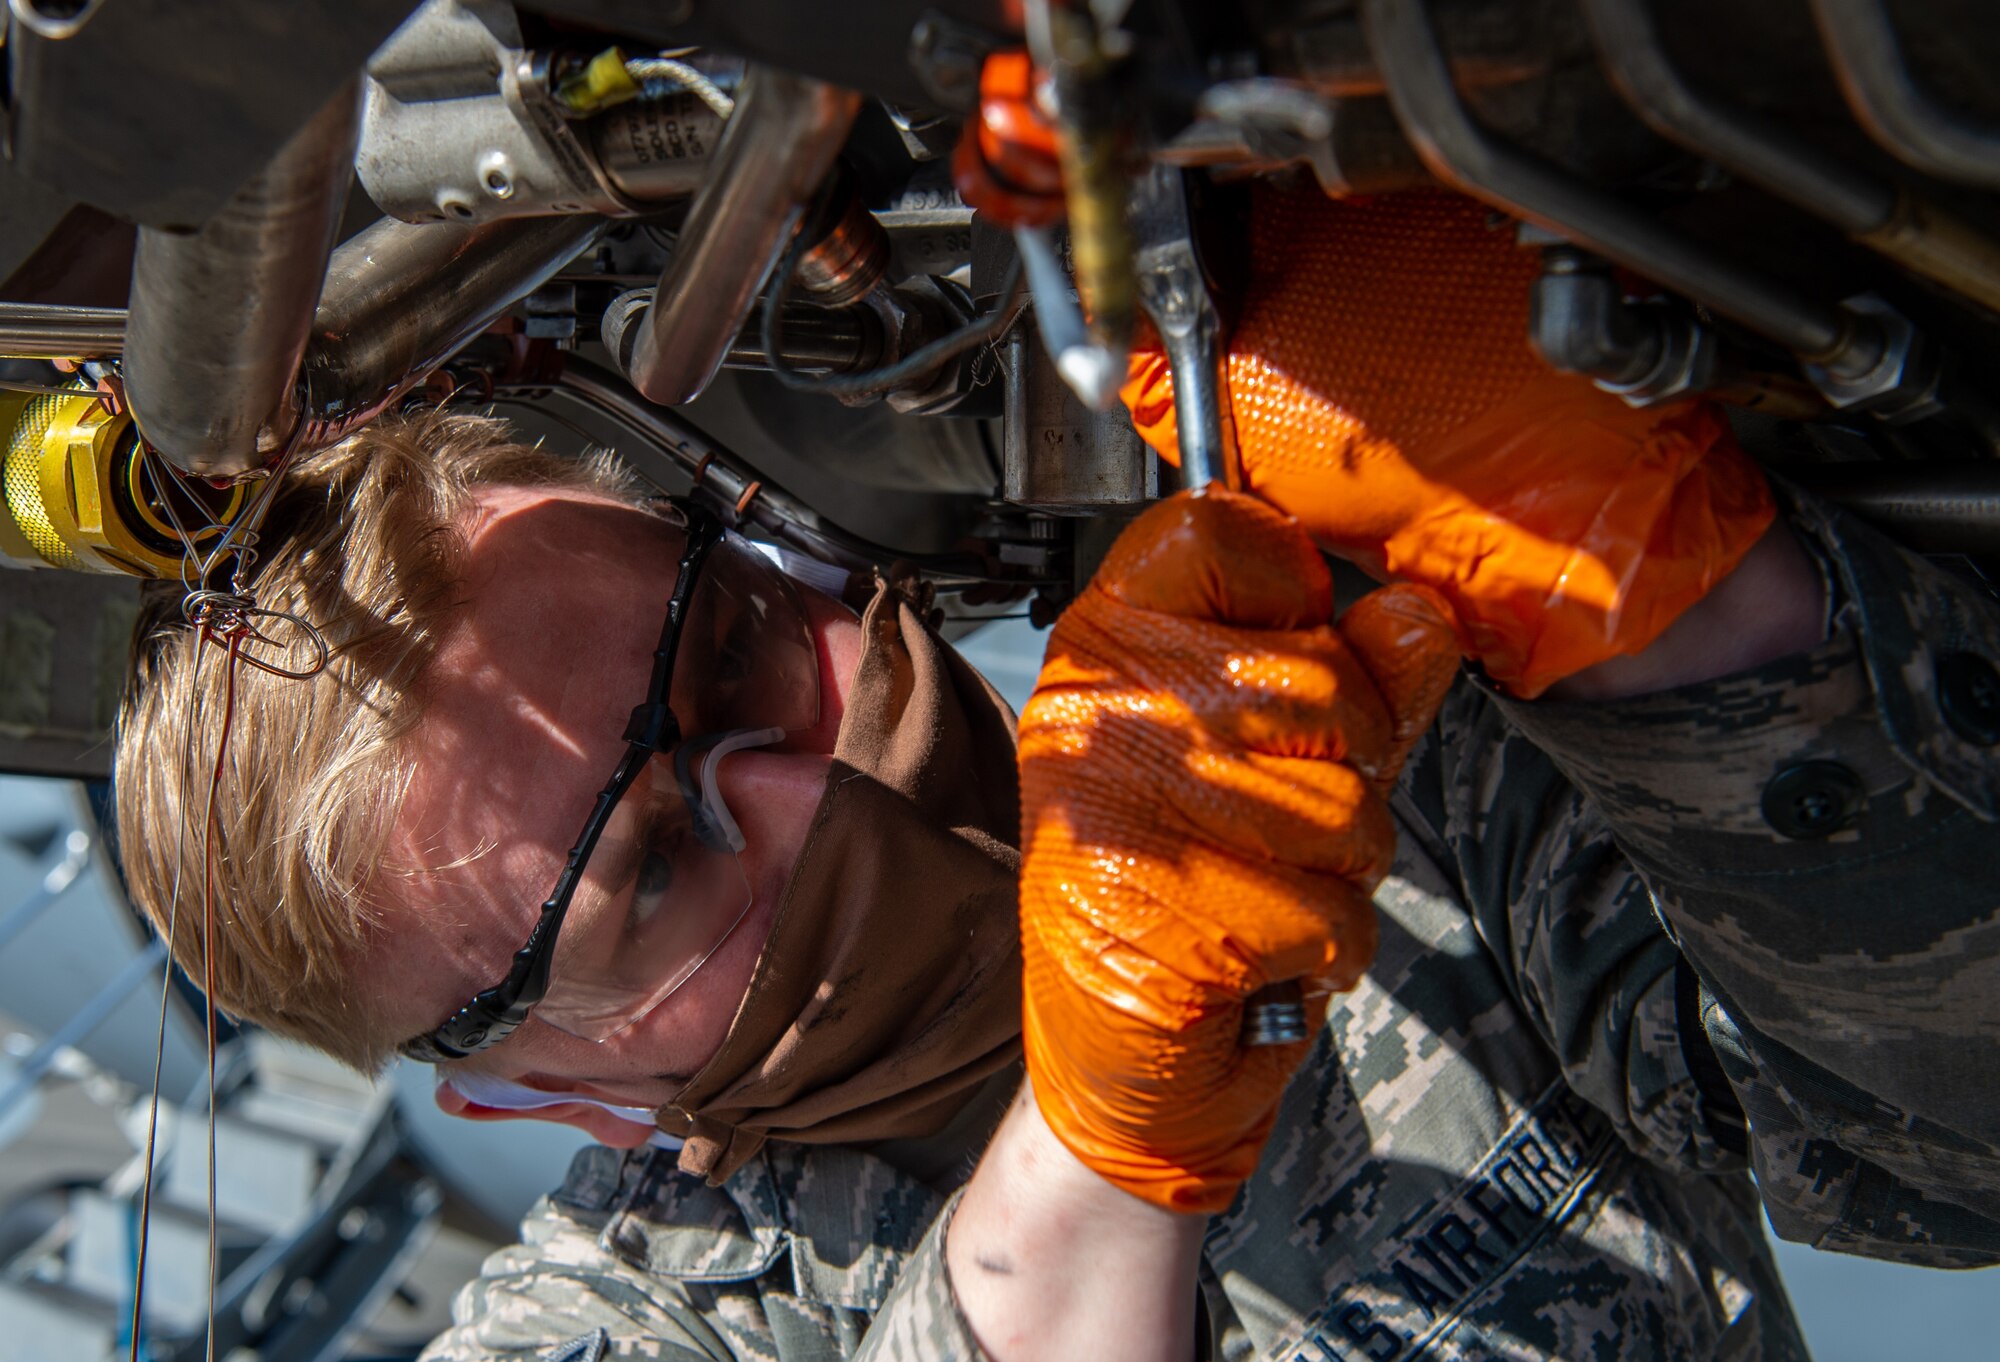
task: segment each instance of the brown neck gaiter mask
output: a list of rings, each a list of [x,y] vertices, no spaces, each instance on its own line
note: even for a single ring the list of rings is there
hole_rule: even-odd
[[[1016,910],[1019,814],[1013,721],[1004,703],[974,670],[931,633],[901,589],[880,584],[862,619],[863,649],[839,732],[829,782],[742,1004],[718,1052],[656,1117],[662,1130],[685,1139],[679,1167],[719,1185],[756,1154],[768,1139],[820,1144],[859,1143],[934,1135],[995,1074],[1020,1056],[1020,959]]]

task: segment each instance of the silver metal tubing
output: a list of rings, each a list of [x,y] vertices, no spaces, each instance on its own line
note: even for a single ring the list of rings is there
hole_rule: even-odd
[[[1607,263],[1566,244],[1544,250],[1544,269],[1531,294],[1528,338],[1539,356],[1554,370],[1590,375],[1598,386],[1634,406],[1649,406],[1704,392],[1723,402],[1790,419],[1803,420],[1826,414],[1827,404],[1816,390],[1797,378],[1773,371],[1769,360],[1737,352],[1687,307],[1671,300],[1631,300]]]
[[[1784,199],[1852,234],[1879,228],[1896,211],[1895,189],[1852,167],[1847,162],[1751,112],[1731,109],[1689,86],[1664,50],[1650,0],[1581,0],[1599,55],[1620,95],[1653,130],[1669,140],[1713,160]]]
[[[860,106],[859,95],[821,82],[765,68],[753,68],[746,78],[679,237],[681,244],[663,273],[632,358],[630,380],[648,400],[670,406],[690,401],[705,389],[735,342],[768,275],[831,169]]]
[[[2000,127],[1960,118],[1938,105],[1918,86],[1908,66],[1894,26],[1882,0],[1812,0],[1823,41],[1848,104],[1864,129],[1874,140],[1906,164],[1937,177],[1988,187],[2000,187]]]
[[[57,305],[0,302],[0,356],[15,358],[90,358],[121,354],[124,348],[127,317],[125,308],[92,308]]]
[[[268,166],[237,191],[222,211],[191,235],[141,227],[135,261],[124,365],[127,398],[139,430],[169,461],[187,472],[225,477],[258,469],[283,447],[298,420],[295,379],[350,181],[359,119],[358,88],[350,83],[294,136]]]
[[[1650,278],[1809,359],[1840,368],[1865,371],[1875,364],[1881,343],[1865,321],[1719,255],[1663,225],[1657,219],[1532,154],[1499,140],[1475,121],[1457,94],[1428,9],[1429,0],[1362,0],[1363,21],[1397,115],[1425,163],[1443,181],[1510,214],[1522,217]]]
[[[1638,381],[1656,368],[1667,345],[1662,313],[1631,305],[1607,264],[1565,244],[1544,250],[1544,269],[1532,292],[1529,323],[1530,343],[1542,360],[1558,371],[1580,373],[1615,385]]]
[[[1601,60],[1623,98],[1654,131],[1839,228],[1854,239],[1918,273],[1968,295],[1990,309],[2000,310],[2000,243],[1930,203],[1922,202],[1753,112],[1731,108],[1688,85],[1663,48],[1651,0],[1582,0]]]
[[[550,279],[595,240],[608,224],[595,217],[545,217],[500,220],[468,227],[443,224],[413,225],[385,218],[343,245],[332,257],[303,369],[314,445],[329,443],[364,423],[493,322],[511,304]]]

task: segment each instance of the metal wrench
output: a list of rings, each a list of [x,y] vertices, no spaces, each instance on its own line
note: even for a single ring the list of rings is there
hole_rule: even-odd
[[[1242,479],[1228,402],[1223,324],[1199,257],[1184,171],[1156,165],[1134,189],[1130,210],[1139,299],[1159,333],[1172,373],[1178,443],[1184,485],[1198,494],[1213,486],[1241,491]],[[1246,1004],[1242,1040],[1245,1046],[1292,1044],[1309,1035],[1302,987],[1296,980],[1262,987]]]

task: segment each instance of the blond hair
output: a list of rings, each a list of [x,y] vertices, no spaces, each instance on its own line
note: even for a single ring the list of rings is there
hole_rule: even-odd
[[[224,1012],[317,1047],[363,1071],[376,1070],[407,1037],[389,1034],[351,984],[376,917],[370,881],[411,774],[398,742],[422,717],[424,673],[457,615],[464,521],[477,488],[494,486],[566,487],[639,502],[637,483],[606,455],[576,461],[515,441],[503,421],[433,413],[384,422],[302,460],[284,475],[265,525],[253,577],[257,605],[298,615],[318,630],[330,650],[327,667],[309,681],[282,678],[240,663],[234,669],[234,705],[224,706],[226,654],[201,640],[181,617],[181,588],[159,589],[139,625],[117,733],[117,834],[129,892],[197,983],[204,977],[201,907],[204,849],[215,873],[213,993]],[[232,711],[209,839],[200,834],[227,708]]]

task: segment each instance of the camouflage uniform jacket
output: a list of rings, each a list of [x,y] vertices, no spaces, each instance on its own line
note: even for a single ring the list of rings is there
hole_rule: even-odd
[[[1828,565],[1832,619],[1826,645],[1751,673],[1636,700],[1592,706],[1510,702],[1470,681],[1457,689],[1397,791],[1403,849],[1381,892],[1381,952],[1364,985],[1337,1000],[1317,1049],[1293,1083],[1257,1176],[1209,1229],[1201,1279],[1208,1356],[1293,1362],[1528,1359],[1792,1359],[1806,1356],[1761,1233],[1758,1193],[1784,1236],[1924,1264],[2000,1262],[2000,1087],[1990,1047],[2000,1004],[2000,678],[2000,613],[1986,597],[1858,527],[1806,505],[1793,520]],[[679,1175],[669,1156],[590,1150],[465,1294],[429,1357],[935,1359],[983,1356],[955,1304],[941,1249],[954,1178],[924,1182],[865,1150],[775,1145],[719,1190]]]

